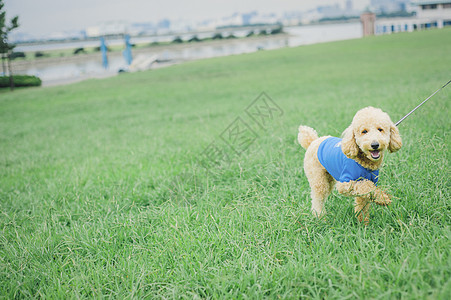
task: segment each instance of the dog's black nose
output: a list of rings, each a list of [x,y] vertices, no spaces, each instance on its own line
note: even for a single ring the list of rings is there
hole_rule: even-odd
[[[379,148],[379,143],[377,142],[372,142],[371,145],[372,148],[376,150],[377,149]]]

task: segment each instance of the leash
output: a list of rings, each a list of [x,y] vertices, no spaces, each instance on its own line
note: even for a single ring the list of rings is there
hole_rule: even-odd
[[[438,92],[448,85],[451,81],[451,80],[447,82],[447,83],[437,90],[431,95],[416,107],[411,111],[403,117],[397,122],[396,121],[395,126],[397,126],[405,119],[416,110],[421,106],[427,101],[431,98]]]

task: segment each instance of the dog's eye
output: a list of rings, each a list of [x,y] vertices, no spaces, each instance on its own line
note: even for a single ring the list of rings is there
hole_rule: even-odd
[[[363,129],[362,134],[365,134],[369,131],[365,130],[364,130]]]
[[[383,132],[383,129],[382,128],[378,128],[379,131],[382,132]]]

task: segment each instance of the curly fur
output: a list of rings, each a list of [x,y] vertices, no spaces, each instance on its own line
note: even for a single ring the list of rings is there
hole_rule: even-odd
[[[372,181],[366,180],[343,182],[336,182],[334,178],[329,174],[319,161],[317,155],[318,146],[330,136],[319,137],[314,129],[307,126],[299,126],[298,140],[302,147],[307,149],[304,160],[304,169],[310,185],[312,201],[312,210],[316,216],[320,216],[324,214],[324,203],[336,184],[338,192],[347,196],[351,196],[355,197],[355,211],[359,220],[368,222],[368,214],[371,202],[381,205],[389,205],[391,202],[390,196],[375,185]],[[402,140],[398,129],[393,123],[388,115],[380,109],[372,107],[367,107],[358,111],[354,117],[349,127],[343,131],[341,145],[343,153],[348,157],[354,160],[367,169],[376,170],[380,168],[386,151],[393,152],[398,151],[402,146]],[[379,144],[377,151],[371,146],[373,142]]]

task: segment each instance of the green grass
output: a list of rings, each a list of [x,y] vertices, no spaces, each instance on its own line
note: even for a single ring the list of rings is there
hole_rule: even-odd
[[[449,133],[451,128],[449,118],[451,87],[447,87],[399,126],[405,144],[399,152],[388,156],[381,171],[380,185],[395,197],[391,207],[373,207],[369,226],[360,225],[353,214],[353,200],[334,193],[326,204],[328,214],[324,220],[317,220],[310,215],[309,187],[302,169],[304,151],[295,141],[299,124],[311,125],[322,135],[339,135],[348,125],[357,110],[368,105],[382,108],[396,121],[451,78],[451,30],[442,29],[353,40],[204,60],[147,72],[127,74],[104,80],[93,80],[66,86],[22,90],[0,93],[0,298],[251,298],[300,298],[447,299],[451,296]],[[259,135],[242,155],[234,155],[221,140],[220,135],[239,116]],[[244,111],[263,90],[284,111],[260,129]],[[224,162],[206,173],[201,164],[204,151],[212,143],[230,155],[230,164]]]

